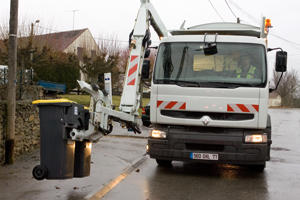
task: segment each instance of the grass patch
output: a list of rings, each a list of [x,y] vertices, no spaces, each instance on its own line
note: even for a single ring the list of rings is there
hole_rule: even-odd
[[[71,100],[88,107],[90,103],[90,95],[71,95],[67,94],[69,95],[60,95],[61,98],[65,98]],[[120,102],[121,96],[114,96],[112,97],[113,103],[116,107],[118,109]],[[150,100],[149,98],[143,98],[142,100],[143,104],[142,105],[144,106],[148,104]]]

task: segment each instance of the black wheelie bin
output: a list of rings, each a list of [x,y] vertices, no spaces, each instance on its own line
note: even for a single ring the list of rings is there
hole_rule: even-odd
[[[79,130],[87,130],[89,122],[89,111],[81,105],[66,99],[55,99],[53,100],[38,100],[33,102],[33,104],[37,105],[39,109],[40,125],[40,165],[35,166],[32,172],[34,178],[38,180],[47,179],[66,179],[76,177],[81,177],[88,176],[90,172],[90,165],[91,143],[87,141],[72,141],[70,135],[71,130],[75,128]]]

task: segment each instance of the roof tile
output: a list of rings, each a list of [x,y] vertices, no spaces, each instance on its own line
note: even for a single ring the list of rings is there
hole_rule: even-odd
[[[82,30],[77,30],[61,32],[53,33],[42,35],[36,35],[34,39],[41,42],[43,46],[45,45],[57,51],[64,51],[69,45],[73,43],[73,41],[77,39],[83,32],[87,30],[88,29],[80,29]]]

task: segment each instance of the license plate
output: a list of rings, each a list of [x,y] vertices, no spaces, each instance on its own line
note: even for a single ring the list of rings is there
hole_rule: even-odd
[[[218,160],[218,154],[202,153],[190,153],[190,157],[191,159],[202,160]]]

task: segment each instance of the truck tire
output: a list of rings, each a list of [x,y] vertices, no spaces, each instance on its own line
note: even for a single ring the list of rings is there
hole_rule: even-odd
[[[172,165],[172,160],[168,160],[156,159],[156,161],[158,165],[158,166],[167,167],[171,167]]]
[[[32,173],[33,177],[37,180],[42,180],[47,177],[47,172],[48,174],[46,167],[40,166],[42,165],[38,165],[34,167]]]
[[[249,165],[248,167],[252,170],[258,172],[263,172],[266,166],[266,163],[262,163],[264,164],[254,165]]]
[[[272,132],[271,123],[271,119],[270,115],[268,115],[267,122],[267,126],[265,130],[264,129],[265,134],[266,132],[269,140],[270,139],[271,141],[272,137]],[[270,159],[270,156],[271,144],[268,144],[268,154],[267,161],[271,160]]]

